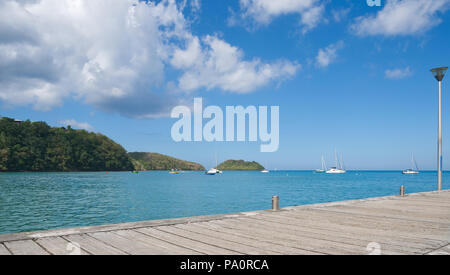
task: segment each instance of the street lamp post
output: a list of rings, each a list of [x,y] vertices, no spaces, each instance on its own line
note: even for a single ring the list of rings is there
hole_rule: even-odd
[[[448,67],[442,67],[438,68],[435,68],[431,70],[432,73],[439,83],[439,103],[438,112],[438,190],[441,191],[442,189],[442,100],[441,83],[448,69]]]

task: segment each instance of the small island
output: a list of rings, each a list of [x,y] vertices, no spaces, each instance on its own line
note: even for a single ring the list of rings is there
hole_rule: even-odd
[[[265,169],[262,165],[254,161],[248,162],[250,161],[238,160],[227,160],[219,165],[217,168],[218,170],[227,171],[256,171],[261,171]]]

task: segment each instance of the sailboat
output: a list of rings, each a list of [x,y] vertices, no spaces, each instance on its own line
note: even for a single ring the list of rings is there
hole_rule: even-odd
[[[213,168],[209,170],[204,174],[209,175],[213,175],[222,174],[223,172],[221,170],[217,169],[218,165],[218,161],[217,154],[216,152],[216,168]]]
[[[209,170],[204,174],[209,175],[215,175],[219,173],[217,169],[213,168]]]
[[[346,173],[346,169],[345,171],[343,163],[343,158],[341,154],[341,160],[339,163],[338,158],[338,157],[336,149],[335,150],[335,164],[336,166],[331,168],[325,172],[328,174],[342,174]]]
[[[325,173],[327,170],[325,160],[323,156],[322,157],[321,162],[322,160],[322,165],[321,169],[318,169],[314,172],[319,173]]]
[[[265,167],[262,171],[261,169],[261,173],[269,173],[270,171],[266,168]],[[266,163],[266,167],[267,167],[267,161]]]
[[[402,174],[406,174],[410,175],[415,174],[419,174],[418,167],[416,162],[414,158],[414,156],[412,153],[411,162],[412,168],[402,171]]]
[[[217,151],[216,153],[216,167],[214,169],[216,170],[216,174],[222,174],[223,172],[221,170],[217,169],[218,165],[218,160]]]

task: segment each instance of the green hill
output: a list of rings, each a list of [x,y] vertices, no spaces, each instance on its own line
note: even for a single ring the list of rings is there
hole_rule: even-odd
[[[129,153],[130,158],[131,157],[136,170],[171,170],[173,169],[189,171],[202,171],[206,170],[202,165],[192,162],[185,161],[164,155],[156,153],[135,152],[133,153]]]
[[[258,163],[254,161],[252,162],[247,162],[243,160],[228,160],[218,165],[217,169],[225,171],[228,170],[239,170],[237,171],[246,170],[254,170],[259,171],[264,170],[264,167]]]
[[[105,136],[97,133],[88,132],[84,130],[75,130],[70,127],[64,128],[65,127],[57,128],[51,127],[44,122],[16,121],[10,118],[0,118],[0,171],[119,171],[129,171],[135,169],[126,151],[123,147]]]

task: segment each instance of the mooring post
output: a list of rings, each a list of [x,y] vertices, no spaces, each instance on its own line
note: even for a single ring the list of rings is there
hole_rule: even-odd
[[[279,197],[277,196],[273,196],[272,199],[272,210],[275,211],[279,211]]]
[[[405,196],[405,187],[403,184],[400,188],[400,196],[403,197]]]

